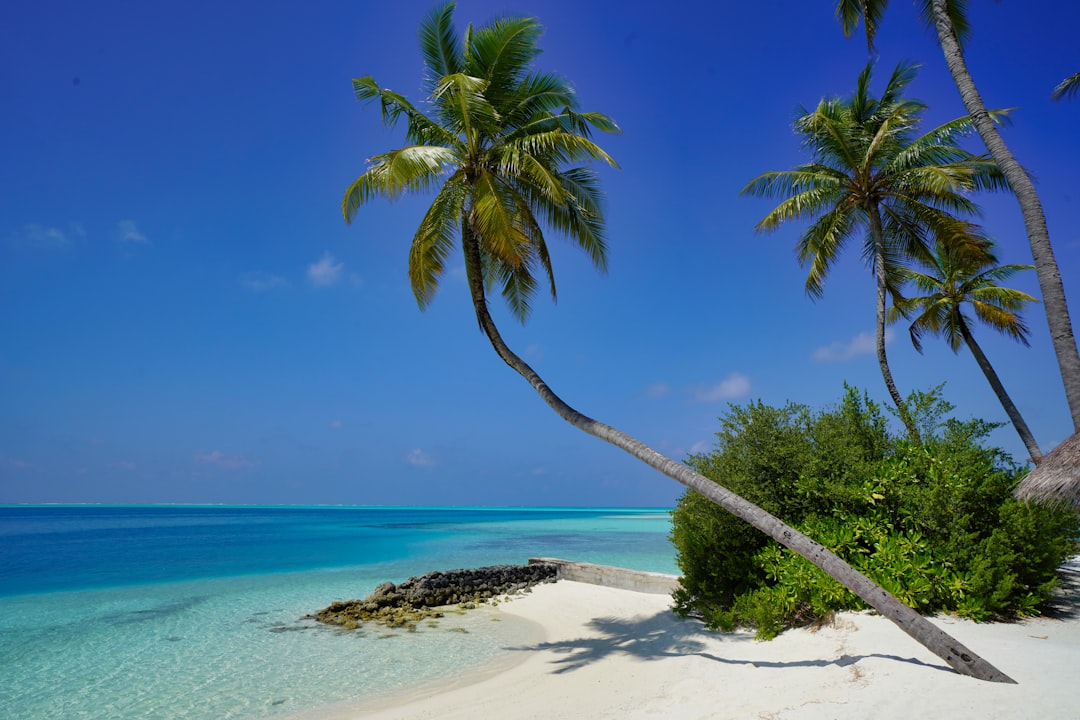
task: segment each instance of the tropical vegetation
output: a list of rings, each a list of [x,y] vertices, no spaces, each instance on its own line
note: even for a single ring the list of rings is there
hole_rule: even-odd
[[[593,130],[613,132],[618,128],[606,115],[578,111],[575,96],[564,78],[531,70],[541,29],[533,18],[502,18],[458,36],[452,25],[453,3],[435,9],[421,25],[420,38],[426,68],[427,112],[366,76],[352,82],[358,99],[378,102],[387,125],[405,120],[407,146],[372,157],[365,170],[347,190],[342,205],[345,218],[350,222],[363,204],[380,197],[392,199],[406,193],[432,191],[436,195],[411,242],[408,274],[421,309],[432,300],[452,249],[460,241],[472,303],[479,325],[501,359],[523,376],[557,415],[582,430],[611,443],[704,496],[771,537],[777,538],[847,587],[960,672],[984,679],[1011,682],[1005,675],[809,537],[686,466],[664,456],[621,431],[581,414],[558,397],[537,373],[505,344],[488,310],[487,291],[497,285],[517,318],[525,319],[536,283],[535,272],[542,270],[554,291],[553,275],[543,227],[548,226],[585,250],[599,268],[604,268],[603,214],[595,175],[583,163],[597,161],[612,164],[611,158],[589,138]]]
[[[971,121],[964,116],[920,135],[915,135],[926,106],[901,94],[915,76],[915,67],[901,62],[894,71],[879,99],[870,93],[872,64],[868,64],[859,76],[855,92],[848,98],[823,98],[813,111],[804,111],[793,124],[811,160],[791,170],[767,172],[752,180],[741,192],[784,200],[758,223],[758,230],[771,231],[787,221],[806,220],[812,221],[797,242],[797,259],[809,269],[805,291],[812,297],[821,297],[825,279],[845,247],[859,238],[863,255],[876,281],[875,343],[879,364],[888,392],[914,441],[918,434],[894,381],[886,356],[885,337],[887,294],[897,301],[901,299],[899,267],[907,259],[929,259],[933,237],[959,245],[970,245],[967,252],[978,254],[982,242],[969,236],[956,218],[974,215],[978,209],[968,196],[969,191],[1004,188],[1004,181],[994,161],[961,148],[958,143],[971,129]]]
[[[923,441],[917,445],[891,433],[879,407],[860,392],[849,387],[835,408],[818,411],[794,403],[777,408],[760,402],[731,407],[721,420],[715,449],[688,459],[695,470],[741,494],[813,537],[905,602],[924,613],[947,612],[982,620],[1037,614],[1053,596],[1059,564],[1077,550],[1078,516],[1070,509],[1025,504],[1013,498],[1013,489],[1024,471],[1000,451],[983,443],[993,425],[977,420],[961,421],[949,416],[953,408],[942,400],[939,389],[909,397],[909,413],[919,421]],[[824,621],[835,611],[867,607],[860,599],[781,544],[735,521],[690,490],[674,509],[672,535],[683,577],[675,598],[679,613],[700,615],[708,625],[718,628],[751,627],[766,639],[789,627]]]

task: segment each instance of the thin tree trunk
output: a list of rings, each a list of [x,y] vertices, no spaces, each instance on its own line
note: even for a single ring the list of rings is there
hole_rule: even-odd
[[[918,430],[908,411],[907,406],[895,385],[887,359],[885,344],[886,275],[885,259],[882,250],[884,240],[879,215],[876,207],[871,206],[868,210],[871,232],[876,246],[874,274],[877,282],[875,338],[876,351],[880,369],[889,393],[912,442],[918,444],[920,439]]]
[[[498,355],[527,381],[547,404],[563,419],[572,425],[621,449],[687,487],[694,490],[813,563],[895,624],[959,673],[992,682],[1015,683],[1012,679],[860,573],[826,548],[755,505],[687,467],[657,452],[629,435],[580,413],[557,396],[532,368],[507,347],[488,311],[482,273],[480,250],[467,219],[463,219],[463,241],[467,278],[478,321]]]
[[[1041,202],[1031,179],[1006,146],[996,125],[990,116],[969,72],[958,40],[947,11],[947,0],[933,0],[933,13],[936,29],[946,62],[967,111],[990,154],[1002,171],[1020,206],[1034,261],[1053,345],[1075,429],[1080,431],[1080,354],[1075,340],[1059,269],[1054,256]]]
[[[965,343],[975,357],[977,363],[989,382],[1028,451],[1032,461],[1037,465],[1042,460],[1042,454],[1035,440],[1026,423],[1012,401],[992,366],[962,318],[957,323]]]

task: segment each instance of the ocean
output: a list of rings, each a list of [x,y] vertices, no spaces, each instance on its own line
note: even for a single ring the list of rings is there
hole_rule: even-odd
[[[453,616],[410,632],[367,625],[354,633],[326,627],[303,617],[337,600],[362,597],[384,581],[398,582],[430,571],[526,562],[529,557],[555,557],[677,574],[668,509],[204,506],[82,506],[0,506],[0,717],[11,720],[160,718],[208,720],[281,717],[335,704],[345,706],[413,686],[433,683],[505,661],[535,638],[535,628],[486,609]]]

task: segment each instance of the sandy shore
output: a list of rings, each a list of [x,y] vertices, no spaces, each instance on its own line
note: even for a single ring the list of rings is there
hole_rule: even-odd
[[[831,627],[787,632],[771,642],[758,642],[748,633],[716,634],[703,631],[699,622],[677,618],[669,611],[670,597],[565,581],[537,587],[531,594],[500,606],[499,610],[540,624],[545,640],[519,649],[523,661],[493,676],[477,678],[475,683],[393,699],[393,706],[348,716],[373,720],[467,719],[496,718],[500,720],[629,718],[815,720],[941,718],[1062,720],[1080,718],[1080,615],[1074,609],[1054,619],[1040,618],[1014,624],[977,624],[945,616],[934,621],[1019,682],[1015,685],[990,684],[959,676],[884,618],[864,613],[843,614]]]

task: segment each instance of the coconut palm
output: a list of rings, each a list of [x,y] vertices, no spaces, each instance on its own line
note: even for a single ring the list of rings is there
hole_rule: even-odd
[[[1070,98],[1080,92],[1080,73],[1075,73],[1058,84],[1054,89],[1052,93],[1052,99],[1057,100],[1065,98]]]
[[[342,212],[351,222],[361,205],[377,197],[394,198],[402,194],[430,190],[436,195],[411,243],[409,277],[421,309],[432,300],[451,251],[460,237],[470,294],[478,322],[500,358],[523,376],[560,418],[620,448],[708,498],[810,560],[963,674],[1008,683],[1010,679],[813,540],[710,480],[614,428],[581,414],[558,397],[533,369],[505,344],[487,308],[487,290],[497,282],[514,315],[524,320],[536,283],[532,273],[539,266],[555,288],[543,226],[553,229],[584,249],[598,267],[604,268],[603,218],[596,176],[585,167],[566,167],[580,161],[613,162],[607,153],[589,139],[590,130],[617,131],[615,124],[602,114],[579,112],[571,87],[560,77],[530,70],[541,28],[533,18],[505,18],[467,33],[460,41],[452,26],[453,3],[435,9],[421,26],[421,46],[427,68],[428,114],[368,77],[353,80],[357,98],[378,101],[388,125],[405,118],[408,146],[370,158],[367,168],[345,193]]]
[[[1027,346],[1028,329],[1019,313],[1027,302],[1038,302],[1031,296],[1019,290],[1002,287],[999,283],[1032,266],[1015,264],[997,265],[994,256],[987,250],[981,253],[965,252],[961,246],[943,239],[937,242],[934,255],[926,263],[926,273],[906,267],[901,274],[924,294],[896,300],[889,313],[890,322],[914,316],[908,331],[915,349],[922,353],[921,338],[924,333],[943,337],[955,354],[963,344],[967,346],[993,389],[1028,451],[1033,462],[1038,463],[1043,455],[1026,423],[1005,389],[993,367],[972,334],[972,318],[965,314],[964,308],[970,304],[975,319]],[[965,234],[978,233],[977,229],[965,223],[958,226],[958,231]]]
[[[900,95],[915,76],[915,66],[900,63],[893,72],[880,99],[870,96],[871,63],[860,74],[855,92],[849,99],[824,98],[813,111],[804,111],[794,126],[812,160],[791,170],[764,173],[750,182],[741,192],[761,196],[786,198],[756,226],[767,232],[790,220],[814,220],[798,241],[797,256],[800,263],[809,267],[805,291],[813,298],[821,297],[826,276],[844,248],[861,233],[862,253],[876,280],[876,351],[884,382],[913,440],[919,435],[891,376],[885,348],[886,296],[901,297],[892,271],[904,257],[929,257],[928,235],[953,228],[955,214],[970,215],[978,210],[966,194],[970,190],[1003,187],[1002,177],[993,162],[959,148],[956,142],[971,129],[968,118],[957,119],[917,137],[915,133],[925,105]]]
[[[1039,283],[1051,337],[1075,428],[1080,431],[1080,352],[1077,348],[1060,273],[1051,244],[1041,201],[1030,177],[1006,145],[972,78],[963,54],[963,42],[971,31],[964,12],[967,0],[917,0],[922,16],[929,26],[935,29],[949,69],[969,116],[992,157],[1001,169],[1020,205]],[[851,36],[862,19],[870,48],[888,0],[838,0],[836,12],[846,34]],[[1057,87],[1069,93],[1075,76]]]

